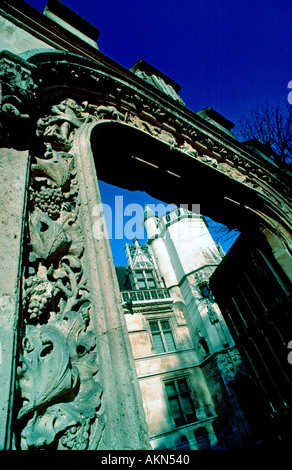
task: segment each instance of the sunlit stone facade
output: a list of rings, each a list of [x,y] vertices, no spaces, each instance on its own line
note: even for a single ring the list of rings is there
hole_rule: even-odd
[[[224,254],[221,248],[213,241],[204,218],[180,207],[158,219],[146,205],[144,223],[149,240],[147,245],[139,245],[138,240],[125,247],[128,266],[116,266],[130,340],[142,395],[151,444],[154,449],[209,449],[241,446],[247,437],[248,427],[230,384],[244,373],[241,360],[209,287],[208,278],[220,262]]]

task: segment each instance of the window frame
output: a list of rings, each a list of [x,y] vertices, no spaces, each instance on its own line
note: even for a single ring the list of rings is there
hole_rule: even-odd
[[[208,298],[212,296],[212,292],[210,288],[209,283],[206,281],[199,283],[198,285],[199,291],[202,298],[204,299]],[[203,290],[204,288],[208,290],[208,292],[206,296],[203,292]]]
[[[169,317],[161,317],[159,318],[155,318],[147,319],[149,327],[150,334],[152,346],[156,353],[157,354],[159,354],[170,353],[178,350],[177,343],[175,339],[174,329],[173,328],[171,320]],[[156,349],[153,337],[155,335],[160,335],[162,342],[163,346],[165,350],[159,353]],[[168,348],[166,340],[164,336],[164,333],[171,333],[172,339],[174,345],[174,349],[170,349]],[[165,329],[164,330],[161,326],[161,322],[165,322],[163,321],[168,321],[169,325],[169,328]],[[159,329],[156,331],[152,331],[151,328],[151,324],[155,324],[153,323],[157,323]]]
[[[184,375],[184,376],[173,377],[168,379],[163,380],[166,399],[169,414],[173,420],[176,428],[188,425],[199,421],[196,410],[196,403],[195,403],[193,390],[190,386],[189,376]],[[190,400],[194,412],[190,415],[186,413],[182,397],[183,394],[187,394]],[[175,419],[172,409],[170,398],[174,398],[178,398],[177,399],[179,405],[180,417]],[[174,384],[175,393],[169,394],[167,392],[167,384]],[[179,390],[178,381],[185,381],[187,385],[186,390]],[[194,419],[189,419],[187,416],[194,416]],[[177,420],[183,420],[180,422]]]
[[[137,288],[139,289],[137,290],[150,290],[159,288],[155,274],[154,270],[150,268],[143,268],[139,269],[135,269],[133,273],[134,280]],[[145,287],[143,287],[143,288],[139,286],[139,282],[143,282],[145,283]],[[153,282],[154,286],[150,287],[150,283]],[[151,276],[148,275],[150,274]]]

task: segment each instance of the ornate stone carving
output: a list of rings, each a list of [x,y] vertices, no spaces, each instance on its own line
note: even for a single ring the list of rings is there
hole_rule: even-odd
[[[1,85],[0,108],[0,118],[1,122],[0,129],[0,143],[4,146],[11,146],[14,148],[26,147],[30,132],[31,122],[30,118],[34,110],[34,102],[36,95],[37,86],[33,79],[33,74],[34,66],[21,59],[12,53],[3,50],[0,54],[0,79]]]
[[[29,134],[31,123],[29,114],[21,112],[22,107],[23,108],[22,104],[19,99],[15,96],[4,96],[2,105],[0,113],[0,118],[1,122],[0,127],[0,142],[1,146],[11,147],[19,149],[26,146],[27,139]]]
[[[125,81],[118,78],[108,76],[100,70],[88,70],[77,64],[72,65],[64,61],[56,63],[53,71],[50,63],[41,65],[42,80],[46,81],[46,76],[59,75],[66,75],[77,84],[81,81],[83,88],[96,89],[103,95],[102,103],[98,105],[92,105],[85,102],[81,106],[75,117],[85,123],[87,110],[87,119],[92,120],[108,119],[121,121],[139,128],[153,136],[164,139],[166,131],[172,134],[171,148],[178,149],[187,153],[203,163],[211,167],[213,171],[217,171],[237,180],[242,184],[270,199],[272,191],[276,193],[274,202],[278,207],[282,202],[281,197],[277,197],[277,192],[290,198],[291,192],[290,184],[285,184],[285,178],[283,173],[279,179],[276,172],[271,173],[265,163],[250,158],[250,148],[245,153],[244,148],[235,150],[236,145],[225,141],[223,136],[214,136],[201,127],[200,124],[182,114],[178,114],[171,104],[162,103],[158,97],[154,100],[150,93],[146,89],[141,90],[138,85],[134,87]],[[60,129],[60,114],[57,120],[59,124],[50,126],[47,132],[51,134],[51,139],[59,139],[61,149],[66,143],[62,141],[62,131],[66,134],[65,127],[73,129],[75,124],[68,119],[68,113],[66,112],[67,125]],[[283,209],[284,218],[289,210],[286,205]],[[182,144],[184,140],[189,147],[184,148]],[[93,112],[100,106],[100,112]]]
[[[219,354],[216,358],[218,368],[224,381],[224,382],[228,382],[238,376],[246,374],[246,372],[239,353],[237,349],[232,349],[234,350],[229,350],[224,353]]]
[[[72,144],[72,138],[74,134],[74,131],[84,123],[89,122],[90,117],[89,113],[84,113],[83,107],[77,104],[75,100],[70,98],[63,100],[59,105],[54,105],[51,109],[51,115],[39,119],[37,125],[37,135],[42,136],[46,142],[50,142],[56,151],[66,151],[70,149]]]
[[[141,69],[137,68],[134,73],[145,81],[164,93],[181,104],[184,105],[184,103],[182,99],[177,93],[172,86],[163,79],[162,76],[159,76],[153,73],[148,73]]]
[[[22,430],[20,443],[21,449],[28,449],[33,448],[44,449],[51,445],[56,448],[84,449],[88,448],[92,421],[96,418],[96,411],[100,408],[102,391],[100,385],[92,377],[97,373],[95,337],[92,332],[85,332],[84,321],[79,312],[72,312],[67,317],[67,334],[64,334],[64,327],[60,326],[41,325],[38,329],[29,325],[23,344],[23,352],[21,365],[18,369],[18,377],[23,405],[20,410],[18,416],[19,421],[27,420]],[[56,438],[61,432],[61,438],[59,443],[54,442]]]
[[[20,59],[19,57],[12,53],[7,51],[2,51],[0,54],[0,62],[1,66],[0,77],[3,88],[3,96],[13,95],[22,96],[26,98],[30,98],[35,95],[35,91],[37,87],[32,77],[32,71],[34,68],[34,66],[25,61]]]
[[[108,105],[109,106],[101,105],[97,106],[95,105],[91,105],[86,101],[82,103],[82,108],[84,111],[88,110],[88,119],[93,120],[95,117],[99,120],[108,120],[106,119],[122,121],[124,120],[124,114],[118,111],[116,107]],[[92,118],[89,114],[93,114]]]
[[[79,220],[78,186],[73,158],[70,152],[72,135],[79,126],[88,121],[89,114],[73,100],[65,100],[59,105],[52,107],[52,114],[38,121],[37,133],[44,148],[43,155],[32,158],[27,238],[28,256],[24,275],[23,312],[23,334],[18,371],[18,422],[17,429],[21,429],[15,440],[19,449],[78,449],[97,448],[104,426],[101,410],[102,389],[98,379],[98,354],[96,337],[92,330],[91,317],[91,298],[83,266],[83,241],[82,230]]]
[[[198,151],[189,143],[185,140],[184,140],[183,144],[179,146],[179,150],[180,150],[186,153],[191,156],[196,158],[198,155]]]
[[[35,66],[7,52],[0,56],[2,96],[0,139],[3,146],[27,149],[35,114],[37,85],[43,88],[47,100],[64,92],[64,77],[70,89],[79,97],[87,89],[95,101],[95,105],[84,101],[86,95],[78,102],[69,98],[52,107],[48,114],[39,119],[37,129],[40,145],[32,154],[31,177],[30,183],[24,269],[22,323],[17,394],[18,400],[15,404],[18,421],[15,431],[16,448],[27,449],[57,448],[62,449],[94,449],[98,447],[104,427],[102,392],[99,381],[97,340],[93,332],[91,294],[87,281],[82,230],[79,213],[78,183],[70,150],[76,130],[87,123],[113,120],[138,129],[210,167],[213,172],[221,172],[269,199],[288,216],[290,209],[283,196],[288,197],[291,189],[280,173],[269,171],[269,164],[253,158],[252,152],[221,134],[217,134],[197,120],[191,112],[175,106],[175,101],[166,99],[172,92],[156,77],[151,77],[151,83],[165,93],[154,96],[153,90],[140,80],[131,79],[116,70],[112,73],[102,64],[82,65],[77,56],[56,54],[55,58],[41,61]],[[237,365],[226,356],[222,356],[220,366],[225,377],[233,378]],[[199,272],[190,287],[198,292],[196,285],[201,280]]]

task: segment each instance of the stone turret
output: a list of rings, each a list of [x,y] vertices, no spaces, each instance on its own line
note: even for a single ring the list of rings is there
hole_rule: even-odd
[[[184,301],[178,286],[178,282],[173,265],[171,261],[170,257],[163,238],[164,230],[160,223],[160,220],[146,204],[144,212],[144,225],[150,246],[164,283],[169,290],[174,301],[174,308],[176,313],[184,310]]]

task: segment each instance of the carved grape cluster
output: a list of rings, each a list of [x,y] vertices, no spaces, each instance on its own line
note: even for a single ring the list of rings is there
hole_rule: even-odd
[[[28,314],[31,319],[36,318],[38,318],[41,314],[46,305],[48,300],[47,297],[38,295],[33,295],[30,300],[28,307]]]
[[[86,450],[88,446],[89,440],[89,436],[90,428],[89,419],[82,418],[81,422],[80,422],[79,426],[74,426],[70,427],[62,437],[61,442],[63,446],[69,449],[80,450]]]
[[[39,191],[34,193],[34,202],[42,211],[47,213],[52,219],[56,219],[59,217],[63,200],[63,195],[62,190],[59,186],[54,188],[52,187],[42,186]]]
[[[26,285],[28,289],[26,297],[27,310],[28,316],[30,320],[38,319],[42,315],[45,310],[48,303],[56,294],[58,290],[53,284],[47,281],[44,281],[36,276],[32,276],[26,280]]]

